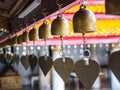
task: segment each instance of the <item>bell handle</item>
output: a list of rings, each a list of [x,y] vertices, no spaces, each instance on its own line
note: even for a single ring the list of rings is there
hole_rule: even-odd
[[[86,5],[85,4],[81,4],[80,7],[80,11],[82,9],[86,9]]]

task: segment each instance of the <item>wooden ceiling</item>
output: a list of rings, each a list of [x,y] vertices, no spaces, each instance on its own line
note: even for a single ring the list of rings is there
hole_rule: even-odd
[[[36,18],[36,20],[39,20],[43,18],[44,16],[42,14],[42,10],[45,9],[47,10],[45,11],[49,13],[46,14],[49,15],[57,11],[58,9],[58,7],[56,3],[57,0],[41,0],[41,4],[33,11],[29,14],[23,18],[18,18],[18,16],[23,10],[29,6],[29,4],[30,4],[35,0],[0,0],[0,40],[5,39],[3,38],[9,37],[9,35],[13,34],[21,30],[21,26],[22,28],[26,27],[26,23],[25,25],[26,21],[29,25],[33,23],[33,21],[34,23],[33,18]],[[62,6],[62,8],[68,5],[73,2],[75,1],[73,0],[58,0],[60,4],[64,4]]]

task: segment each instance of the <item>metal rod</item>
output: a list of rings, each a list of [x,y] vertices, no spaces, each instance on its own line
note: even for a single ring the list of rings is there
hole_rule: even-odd
[[[44,39],[45,43],[45,52],[44,59],[47,60],[48,53],[47,48],[47,39],[46,38]]]
[[[83,35],[83,49],[86,50],[87,49],[86,42],[86,36],[84,32]]]
[[[47,39],[44,39],[45,43],[45,55],[46,57],[48,53],[47,50]]]
[[[33,41],[33,55],[35,55],[35,41]]]
[[[60,36],[61,40],[61,57],[62,55],[63,62],[65,62],[65,58],[64,47],[63,40],[63,36]]]
[[[84,32],[83,35],[83,58],[85,62],[85,65],[89,65],[89,59],[91,55],[90,51],[91,50],[87,49],[86,40],[86,36]]]

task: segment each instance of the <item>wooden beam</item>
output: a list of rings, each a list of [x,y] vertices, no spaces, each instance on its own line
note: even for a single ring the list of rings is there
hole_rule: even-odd
[[[0,9],[0,16],[8,17],[9,19],[9,12],[6,10]]]
[[[0,0],[0,7],[3,3],[3,0]]]
[[[20,9],[20,8],[26,0],[18,0],[12,9],[10,10],[9,15],[9,16],[13,15],[16,11]]]

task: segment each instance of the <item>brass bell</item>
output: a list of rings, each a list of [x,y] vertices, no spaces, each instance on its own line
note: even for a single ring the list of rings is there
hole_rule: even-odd
[[[34,27],[33,26],[32,30],[29,31],[29,40],[31,41],[35,41],[39,39],[38,33],[38,29]]]
[[[22,35],[19,35],[17,39],[17,44],[21,44],[22,42]]]
[[[67,36],[69,32],[69,25],[67,20],[63,17],[61,13],[60,12],[55,20],[53,20],[51,27],[51,34],[54,35]]]
[[[17,44],[17,36],[16,36],[12,38],[11,41],[13,46]]]
[[[39,28],[39,38],[41,39],[45,39],[53,37],[51,35],[51,26],[47,23],[46,19],[41,26]]]
[[[92,11],[88,10],[84,4],[83,3],[80,7],[79,11],[77,11],[73,17],[73,24],[74,32],[77,33],[87,33],[94,32],[96,29],[96,19],[94,13]]]
[[[5,47],[10,47],[12,44],[10,37],[5,43]]]
[[[22,36],[22,42],[24,43],[29,42],[29,32],[27,31],[25,31]]]
[[[113,15],[120,15],[120,6],[118,2],[120,1],[118,0],[105,0],[105,10],[106,14]]]

